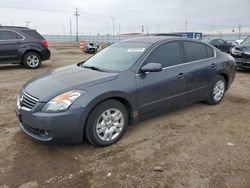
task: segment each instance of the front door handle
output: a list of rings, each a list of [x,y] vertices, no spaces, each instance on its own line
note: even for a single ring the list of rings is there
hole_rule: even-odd
[[[179,73],[177,77],[181,79],[185,78],[184,77],[184,73]]]

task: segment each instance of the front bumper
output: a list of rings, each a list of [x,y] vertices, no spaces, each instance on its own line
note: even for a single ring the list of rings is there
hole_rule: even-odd
[[[246,68],[250,69],[250,58],[248,59],[235,57],[237,67]]]
[[[19,125],[22,131],[34,139],[39,141],[46,142],[69,143],[81,143],[83,139],[83,124],[81,120],[82,118],[82,109],[69,110],[65,112],[55,113],[48,113],[38,112],[26,111],[22,109],[16,109],[16,113],[19,119]]]

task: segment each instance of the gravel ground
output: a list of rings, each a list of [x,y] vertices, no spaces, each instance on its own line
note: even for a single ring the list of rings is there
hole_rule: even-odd
[[[77,43],[52,43],[50,47],[53,55],[50,61],[45,62],[39,70],[28,70],[16,65],[0,65],[0,72],[0,188],[13,187],[31,188],[36,187],[143,187],[177,187],[204,188],[208,187],[215,188],[250,188],[250,71],[238,71],[234,83],[226,94],[222,103],[216,106],[211,106],[200,103],[163,115],[147,120],[129,128],[123,138],[115,145],[104,148],[97,148],[86,142],[76,145],[67,145],[45,144],[34,141],[22,133],[18,127],[18,122],[14,111],[16,94],[22,85],[35,75],[54,68],[76,63],[89,57],[80,53]]]

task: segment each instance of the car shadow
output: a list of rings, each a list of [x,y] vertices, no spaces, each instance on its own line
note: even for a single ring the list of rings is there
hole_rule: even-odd
[[[34,70],[45,69],[47,70],[53,68],[57,68],[55,67],[51,67],[51,64],[43,64],[37,69],[29,69],[22,65],[18,64],[3,64],[5,65],[0,65],[0,71],[3,70],[1,71],[8,70]]]
[[[245,74],[243,73],[247,74],[250,73],[250,69],[237,68],[237,72],[238,72]]]
[[[4,65],[0,65],[0,70],[9,70],[9,69],[13,70],[18,69],[23,69],[24,67],[22,65],[18,64],[6,64]]]

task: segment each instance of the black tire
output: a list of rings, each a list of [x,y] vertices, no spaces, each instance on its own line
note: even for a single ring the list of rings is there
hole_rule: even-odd
[[[36,69],[40,67],[41,65],[41,58],[39,54],[35,52],[27,52],[23,57],[23,65],[27,68],[32,69]],[[32,62],[30,61],[35,60]]]
[[[128,125],[128,112],[124,105],[120,102],[116,100],[108,100],[103,102],[96,106],[90,114],[87,120],[87,122],[84,131],[85,138],[92,144],[97,146],[101,146],[102,147],[111,145],[117,142],[123,135]],[[101,120],[103,113],[107,111],[108,110],[113,110],[111,109],[115,109],[119,111],[123,116],[123,125],[119,133],[114,133],[119,135],[113,138],[115,139],[109,140],[104,140],[99,137],[101,136],[97,134],[97,123]],[[105,139],[104,133],[105,133],[113,128],[106,128],[106,122],[105,124],[105,131],[103,132],[103,136]],[[111,135],[113,135],[114,134],[112,132]],[[106,121],[103,119],[102,119],[102,120]]]
[[[216,76],[216,77],[213,82],[211,89],[210,89],[207,101],[204,101],[208,104],[212,105],[216,105],[220,103],[223,99],[226,89],[227,85],[226,87],[226,82],[224,77],[220,75]],[[224,91],[220,93],[222,94],[219,95],[219,97],[216,97],[215,93],[214,95],[215,88],[218,83],[222,83],[221,84],[223,83],[224,87]]]

